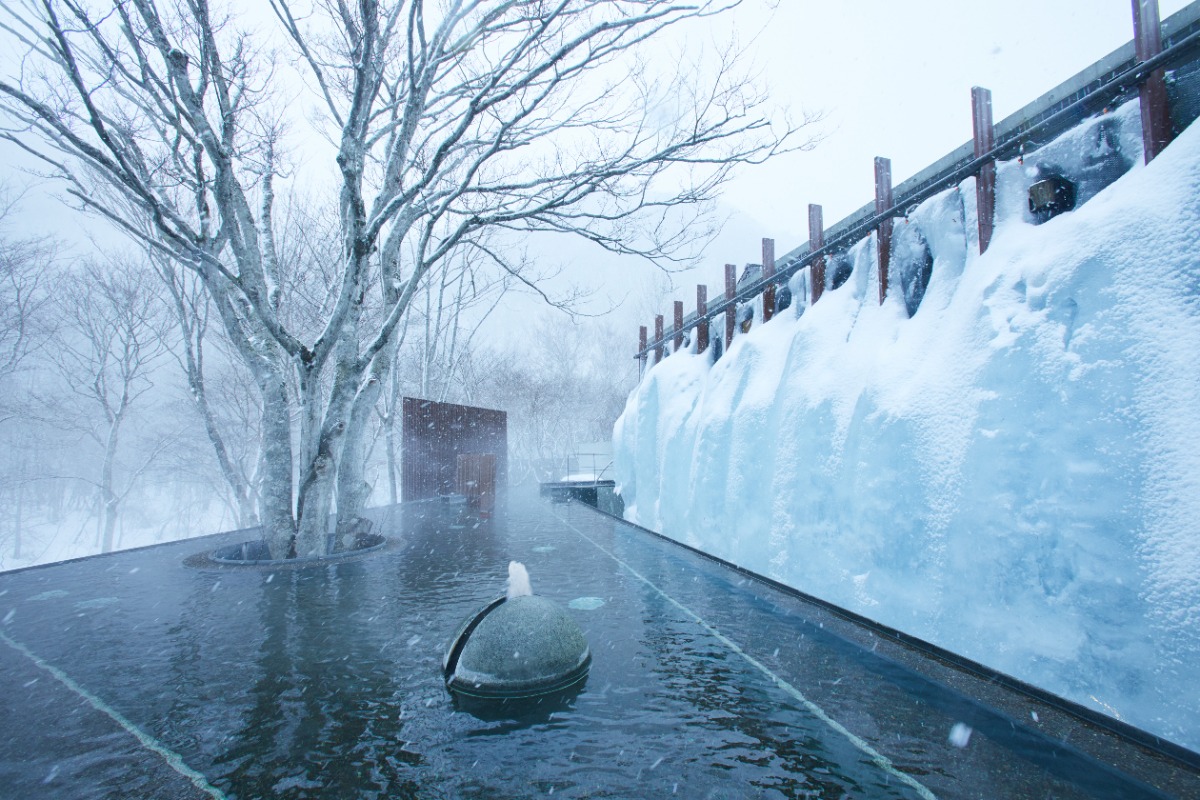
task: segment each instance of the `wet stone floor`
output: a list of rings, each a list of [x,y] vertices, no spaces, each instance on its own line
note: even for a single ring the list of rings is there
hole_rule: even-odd
[[[1032,725],[1019,697],[1011,714],[956,691],[935,675],[838,632],[844,621],[789,594],[578,504],[557,505],[515,494],[488,520],[445,502],[417,503],[378,511],[375,530],[390,538],[384,549],[339,563],[292,568],[217,566],[203,555],[246,534],[227,534],[0,575],[0,796],[16,798],[667,798],[902,798],[1165,797],[1174,795],[1104,764]],[[461,621],[503,592],[510,559],[527,565],[534,592],[566,607],[591,643],[591,675],[576,695],[502,709],[462,709],[443,687],[441,656]]]

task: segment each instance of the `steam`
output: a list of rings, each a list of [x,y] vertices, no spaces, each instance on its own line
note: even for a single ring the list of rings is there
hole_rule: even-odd
[[[516,597],[532,595],[532,591],[528,572],[523,564],[515,561],[510,561],[508,569],[508,580],[507,599],[512,599]]]

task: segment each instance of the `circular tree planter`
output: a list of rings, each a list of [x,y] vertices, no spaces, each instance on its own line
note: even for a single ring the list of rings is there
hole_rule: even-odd
[[[273,567],[296,567],[322,565],[350,559],[379,550],[386,546],[388,540],[382,534],[360,533],[355,535],[349,546],[345,546],[336,534],[327,534],[325,555],[278,559],[271,558],[268,543],[260,539],[219,547],[209,553],[207,558],[213,563],[226,566]]]

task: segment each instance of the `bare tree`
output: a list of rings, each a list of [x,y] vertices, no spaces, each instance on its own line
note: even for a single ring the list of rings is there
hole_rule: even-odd
[[[155,282],[146,268],[122,264],[106,268],[92,262],[77,273],[60,276],[56,293],[62,321],[51,356],[68,391],[81,402],[79,426],[101,449],[100,475],[85,479],[96,487],[100,506],[99,521],[101,552],[111,552],[121,503],[140,476],[162,451],[163,441],[138,458],[138,464],[118,474],[122,438],[132,409],[153,387],[152,372],[166,350],[165,341],[171,327]],[[56,397],[51,404],[63,406]]]
[[[19,376],[32,354],[41,349],[53,329],[47,314],[47,272],[53,269],[55,254],[54,243],[46,238],[12,236],[10,225],[20,196],[0,186],[0,425],[29,414],[24,407],[26,393]],[[23,426],[5,426],[3,446],[7,454],[0,475],[0,487],[12,500],[12,559],[22,558],[24,515],[26,484],[31,480],[28,435]]]
[[[55,248],[49,239],[11,236],[8,231],[13,211],[20,197],[0,187],[0,423],[16,413],[13,397],[16,393],[12,380],[31,354],[43,345],[51,329],[50,321],[44,313],[48,300],[46,276],[55,262]]]
[[[629,357],[622,330],[607,319],[593,318],[572,319],[564,315],[545,319],[528,331],[520,344],[500,348],[488,345],[475,349],[466,365],[471,374],[464,383],[474,386],[477,399],[487,406],[508,411],[509,473],[512,483],[561,478],[580,445],[611,438],[612,428],[637,380],[635,361]]]
[[[238,379],[237,366],[225,365],[224,380],[217,380],[217,392],[213,391],[212,368],[209,357],[213,349],[209,325],[212,315],[211,300],[194,273],[180,268],[174,260],[152,251],[150,257],[154,268],[167,294],[179,335],[171,340],[170,350],[186,379],[190,403],[202,423],[207,440],[215,457],[218,471],[238,524],[245,528],[257,524],[258,471],[262,441],[257,429],[257,414],[247,414],[250,405],[257,413],[259,404],[253,387]]]
[[[52,320],[47,313],[49,273],[53,270],[56,258],[56,247],[50,239],[14,235],[11,228],[13,214],[22,196],[6,187],[0,187],[0,426],[3,430],[3,439],[0,443],[6,453],[0,473],[0,489],[10,496],[12,514],[12,558],[22,558],[25,494],[31,479],[29,435],[23,426],[5,424],[29,417],[27,385],[19,378],[31,359],[45,344],[53,329]]]
[[[4,7],[4,42],[22,53],[19,71],[0,81],[0,100],[10,121],[4,138],[35,155],[76,201],[193,270],[205,284],[230,340],[253,374],[261,395],[264,447],[261,515],[274,555],[322,552],[336,485],[338,526],[353,524],[366,498],[361,440],[394,358],[398,329],[424,282],[464,249],[475,263],[528,280],[487,231],[513,238],[544,231],[578,234],[608,249],[670,264],[703,221],[706,204],[738,164],[756,163],[795,145],[798,126],[767,120],[751,81],[738,73],[732,45],[709,71],[654,59],[653,48],[686,23],[731,11],[740,0],[444,0],[363,0],[298,7],[288,0],[271,0],[287,47],[274,61],[257,53],[250,38],[204,0],[124,0],[103,8],[75,0],[19,0]],[[273,218],[288,129],[306,128],[309,116],[273,110],[272,91],[291,86],[285,70],[298,62],[323,116],[316,129],[332,143],[338,198],[337,259],[326,267],[336,286],[317,331],[293,323]]]
[[[396,425],[405,394],[438,401],[470,401],[470,394],[463,391],[464,366],[469,362],[476,338],[483,326],[508,293],[514,282],[507,273],[496,275],[477,268],[468,258],[458,257],[437,272],[435,279],[424,282],[412,308],[400,325],[395,340],[396,358],[375,409],[378,420],[376,435],[384,438],[385,470],[392,504],[399,501],[398,483],[399,469]]]

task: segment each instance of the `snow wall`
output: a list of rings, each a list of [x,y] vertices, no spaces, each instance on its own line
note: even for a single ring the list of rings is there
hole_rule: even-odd
[[[902,250],[927,245],[933,261],[927,291],[911,319],[901,289],[878,305],[874,235],[849,250],[850,279],[807,309],[801,301],[736,339],[720,361],[682,349],[646,372],[614,428],[615,474],[631,521],[1200,751],[1200,211],[1200,126],[1190,128],[1150,165],[1143,167],[1137,105],[1133,102],[1102,118],[1090,120],[1021,162],[997,165],[997,228],[987,254],[978,255],[973,178],[929,200],[897,225],[890,286],[909,285]],[[1041,166],[1077,178],[1082,205],[1043,224],[1034,225],[1025,197]]]

